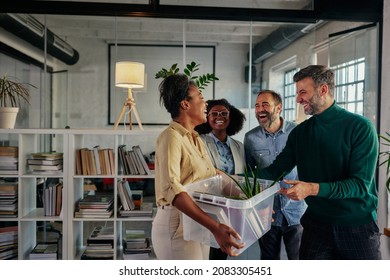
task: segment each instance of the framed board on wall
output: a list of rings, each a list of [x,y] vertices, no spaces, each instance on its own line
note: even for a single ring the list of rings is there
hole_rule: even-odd
[[[167,125],[171,120],[170,115],[160,102],[158,87],[162,79],[155,79],[155,74],[163,68],[169,69],[173,63],[177,63],[181,73],[183,69],[183,46],[179,45],[160,45],[138,44],[110,44],[109,47],[109,113],[108,122],[110,125],[114,124],[119,115],[127,95],[127,89],[115,87],[115,63],[121,61],[128,61],[139,62],[145,64],[145,87],[141,89],[134,89],[132,90],[138,112],[143,125]],[[186,64],[194,61],[200,65],[199,69],[195,74],[215,73],[215,46],[186,46],[185,52],[186,60]],[[202,91],[205,100],[214,99],[214,82]],[[120,126],[129,120],[125,116],[120,122]],[[135,117],[131,121],[136,124]]]

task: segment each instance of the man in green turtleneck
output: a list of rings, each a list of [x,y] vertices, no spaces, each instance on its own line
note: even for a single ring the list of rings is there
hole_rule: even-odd
[[[281,193],[294,200],[305,200],[308,206],[307,210],[301,219],[301,223],[304,229],[300,249],[300,259],[381,259],[380,247],[380,234],[376,221],[378,198],[377,189],[374,178],[378,155],[378,139],[376,130],[369,120],[361,116],[347,111],[336,104],[334,97],[334,71],[320,65],[311,65],[301,70],[293,76],[296,83],[297,103],[302,105],[306,115],[313,115],[291,131],[284,149],[269,167],[259,170],[260,177],[272,179],[276,179],[284,172],[288,172],[297,166],[299,181],[285,180],[291,187],[281,189]]]

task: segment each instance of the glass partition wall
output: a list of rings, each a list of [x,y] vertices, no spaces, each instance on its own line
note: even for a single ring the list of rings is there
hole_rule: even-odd
[[[284,106],[282,113],[285,118],[299,123],[307,118],[302,109],[295,101],[295,86],[291,78],[296,71],[310,64],[324,64],[334,68],[337,73],[337,99],[346,109],[365,115],[377,126],[379,121],[378,106],[379,63],[378,42],[379,26],[375,23],[352,21],[323,20],[299,22],[293,21],[275,21],[243,20],[224,20],[113,16],[83,15],[33,14],[1,14],[0,29],[0,76],[7,74],[36,87],[31,87],[31,105],[25,108],[17,120],[16,128],[112,128],[126,97],[126,92],[114,85],[114,64],[124,59],[145,63],[145,87],[133,92],[144,129],[160,128],[168,123],[170,117],[159,104],[158,85],[160,81],[155,79],[155,73],[163,67],[168,68],[176,62],[181,71],[186,63],[193,61],[200,64],[198,74],[212,72],[220,79],[206,88],[204,92],[206,99],[227,99],[246,114],[246,121],[243,129],[235,138],[242,141],[246,131],[258,125],[254,115],[254,105],[258,91],[262,89],[272,89],[282,94]],[[3,15],[14,15],[11,25],[17,22],[26,25],[30,35],[20,34],[7,28],[3,20]],[[52,145],[52,141],[43,141],[42,145]],[[36,41],[37,32],[43,39]]]
[[[259,90],[269,88],[280,92],[286,101],[285,108],[289,119],[299,122],[306,118],[299,106],[295,105],[293,86],[288,89],[288,74],[309,64],[317,63],[326,64],[335,67],[351,61],[350,52],[339,43],[339,47],[335,49],[335,38],[329,36],[366,25],[366,23],[353,22],[319,21],[310,23],[257,22],[120,17],[103,16],[38,15],[22,15],[27,23],[38,22],[44,27],[43,31],[47,33],[46,48],[40,49],[34,46],[20,35],[4,29],[0,29],[5,44],[12,41],[15,48],[33,58],[35,65],[24,60],[2,54],[1,74],[12,73],[24,81],[37,86],[33,91],[32,105],[29,109],[29,124],[25,119],[18,120],[19,127],[45,127],[62,128],[68,126],[72,128],[92,127],[97,128],[111,127],[118,116],[127,93],[114,85],[114,66],[117,61],[128,60],[145,63],[145,87],[134,91],[134,96],[143,125],[160,126],[169,123],[169,116],[159,104],[158,87],[160,80],[155,79],[156,72],[162,68],[168,68],[176,62],[182,71],[185,64],[194,61],[200,65],[197,74],[213,73],[220,79],[203,90],[206,99],[225,98],[237,107],[241,108],[247,115],[245,131],[257,125],[252,108]],[[377,40],[375,31],[377,27],[373,24],[370,28],[370,40],[359,39],[369,43],[360,46],[358,52],[366,58],[365,63],[369,63],[365,69],[364,77],[370,88],[359,86],[356,99],[368,101],[359,103],[359,112],[367,112],[372,120],[376,120],[377,104],[377,83],[373,80],[377,72]],[[24,62],[30,68],[17,73],[19,60]],[[49,51],[55,47],[61,51]],[[332,60],[337,60],[337,64],[332,64]],[[356,39],[354,44],[347,46],[357,46]],[[363,107],[370,106],[369,110]]]

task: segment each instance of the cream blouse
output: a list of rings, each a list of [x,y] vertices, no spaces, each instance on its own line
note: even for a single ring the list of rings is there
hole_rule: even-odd
[[[157,205],[172,205],[173,198],[179,193],[184,191],[183,186],[212,176],[216,175],[216,171],[210,159],[203,142],[200,138],[198,132],[191,133],[178,123],[172,121],[167,129],[162,132],[157,139],[156,148],[155,173],[155,192]]]

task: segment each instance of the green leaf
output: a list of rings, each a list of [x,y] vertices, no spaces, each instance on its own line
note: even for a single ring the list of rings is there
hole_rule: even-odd
[[[13,80],[9,79],[7,75],[0,78],[0,107],[20,107],[23,100],[24,101],[29,104],[29,100],[30,96],[28,86],[36,88],[36,87],[28,83],[20,83],[15,79]]]
[[[220,79],[216,77],[214,73],[209,73],[197,76],[198,75],[194,75],[194,72],[198,71],[199,69],[200,64],[195,63],[197,62],[192,61],[191,63],[187,64],[183,72],[185,75],[195,82],[195,83],[200,90],[203,90],[209,83],[215,81]],[[163,68],[155,74],[155,79],[163,78],[163,79],[171,75],[173,75],[179,73],[179,68],[177,67],[177,63],[176,63],[171,66],[169,71],[164,68]]]
[[[285,175],[286,172],[284,172],[274,181],[273,182],[270,186],[271,187],[281,180]]]
[[[170,69],[170,72],[174,72],[177,68],[178,70],[177,66],[177,63],[176,63],[172,65]]]
[[[190,70],[186,69],[184,69],[184,73],[189,77],[191,77],[191,73]]]
[[[249,171],[251,171],[254,182],[255,195],[256,194],[257,194],[261,192],[263,190],[260,188],[260,184],[257,179],[257,174],[256,170],[254,171],[250,168],[251,170]]]
[[[220,170],[223,172],[239,187],[244,193],[245,195],[244,189],[243,191],[242,186],[240,182],[239,182],[232,176],[228,173],[224,171]]]
[[[245,168],[243,176],[244,177],[243,182],[239,182],[233,177],[229,174],[223,171],[228,177],[232,179],[234,183],[238,186],[245,196],[247,200],[248,199],[258,194],[262,191],[262,189],[259,182],[258,183],[257,173],[252,170],[249,171]],[[250,180],[253,179],[253,182]]]

